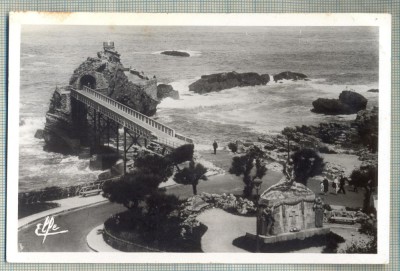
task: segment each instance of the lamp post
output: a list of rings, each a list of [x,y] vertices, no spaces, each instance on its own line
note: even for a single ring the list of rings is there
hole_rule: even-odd
[[[259,236],[260,232],[260,224],[261,220],[259,206],[259,191],[261,187],[262,181],[260,178],[255,178],[253,181],[254,186],[256,190],[256,207],[257,211],[256,224],[256,252],[260,252]]]

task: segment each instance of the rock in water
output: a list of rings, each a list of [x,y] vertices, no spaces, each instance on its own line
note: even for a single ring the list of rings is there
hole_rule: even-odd
[[[342,103],[346,104],[352,108],[352,112],[356,113],[357,112],[365,109],[368,101],[365,97],[360,94],[353,91],[342,91],[340,95],[339,94],[339,99]]]
[[[312,102],[313,106],[312,112],[319,113],[330,115],[347,114],[354,114],[361,110],[365,109],[368,101],[365,97],[360,94],[353,91],[348,91],[346,90],[341,92],[338,99],[330,99],[320,98]]]
[[[198,80],[190,85],[188,90],[201,94],[212,92],[219,91],[236,87],[253,86],[260,85],[264,85],[268,83],[270,79],[268,74],[259,75],[258,73],[240,73],[234,72],[221,73],[208,75],[204,75]]]
[[[161,52],[161,54],[166,55],[172,56],[185,57],[190,57],[190,54],[186,52],[176,51],[172,50],[174,51],[165,51]]]
[[[46,122],[43,135],[45,142],[44,150],[59,152],[65,154],[79,154],[81,147],[86,147],[90,146],[93,139],[92,132],[92,121],[86,118],[87,109],[82,106],[70,97],[71,88],[80,89],[86,86],[123,104],[146,115],[150,116],[156,113],[156,108],[159,102],[157,95],[157,82],[155,78],[150,79],[141,72],[143,76],[139,77],[129,72],[130,68],[125,68],[120,61],[120,54],[116,51],[112,42],[108,43],[104,43],[104,50],[97,53],[97,57],[89,57],[78,67],[74,71],[67,86],[57,87],[56,88],[50,101],[49,109],[46,115]]]
[[[159,84],[157,87],[157,96],[159,100],[161,100],[168,97],[175,99],[179,99],[179,92],[173,89],[174,88],[170,85],[164,84]]]
[[[204,75],[198,80],[190,85],[188,90],[201,94],[212,92],[219,91],[236,87],[240,87],[262,85],[266,85],[271,79],[269,74],[260,74],[252,72],[244,73],[238,73],[234,71],[233,72],[221,73],[214,74],[208,75]],[[273,76],[273,80],[276,82],[284,79],[289,80],[306,80],[307,76],[303,74],[294,72],[286,71]]]
[[[282,72],[273,76],[274,81],[276,82],[284,79],[287,80],[303,80],[307,79],[307,76],[305,74],[293,72],[287,71],[283,72]]]
[[[366,92],[378,93],[379,91],[379,89],[370,89]]]
[[[38,129],[35,133],[34,137],[38,139],[43,139],[44,137],[43,133],[45,132],[41,129]]]

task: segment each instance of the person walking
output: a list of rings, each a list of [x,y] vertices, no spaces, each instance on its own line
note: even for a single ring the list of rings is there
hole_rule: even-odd
[[[339,188],[339,182],[338,178],[335,178],[333,184],[333,188],[335,189],[335,193],[338,194]]]
[[[346,194],[344,187],[347,180],[347,178],[342,175],[341,176],[339,185],[339,189],[338,193],[340,193],[342,191],[343,194]]]
[[[329,188],[329,182],[327,178],[325,177],[323,181],[324,188],[324,192],[325,196],[327,192],[328,194]]]
[[[218,145],[215,139],[213,143],[214,154],[216,155],[216,151],[218,147]]]

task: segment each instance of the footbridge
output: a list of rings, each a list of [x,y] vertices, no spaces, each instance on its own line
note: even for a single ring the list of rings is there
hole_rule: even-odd
[[[80,89],[70,88],[70,93],[71,97],[85,106],[92,109],[94,113],[94,128],[96,133],[101,132],[99,130],[100,122],[100,118],[107,120],[107,123],[112,122],[116,123],[118,128],[120,125],[124,130],[124,157],[126,162],[126,153],[133,144],[137,143],[140,145],[138,141],[139,137],[143,138],[146,146],[148,142],[154,142],[168,149],[174,149],[185,144],[193,144],[193,140],[178,133],[173,129],[137,111],[132,109],[97,91],[86,86],[84,86]],[[126,138],[127,133],[132,139],[132,143],[127,147]],[[117,137],[117,149],[119,149],[118,144],[119,140]]]

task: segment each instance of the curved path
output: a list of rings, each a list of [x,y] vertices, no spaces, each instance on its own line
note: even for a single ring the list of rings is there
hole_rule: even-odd
[[[68,232],[55,235],[48,236],[43,244],[43,237],[40,237],[35,234],[36,223],[30,225],[20,230],[18,234],[19,245],[18,246],[20,251],[25,252],[86,252],[91,251],[86,242],[86,237],[93,228],[104,222],[107,218],[113,214],[126,210],[127,209],[121,205],[107,202],[101,204],[54,216],[54,222],[61,228],[58,230],[68,230]]]
[[[208,228],[201,240],[201,245],[203,252],[249,252],[233,245],[233,240],[246,234],[246,232],[254,232],[255,222],[255,217],[248,217],[233,215],[221,209],[210,209],[200,214],[197,218],[197,220],[206,225]],[[215,219],[216,216],[220,219]]]

